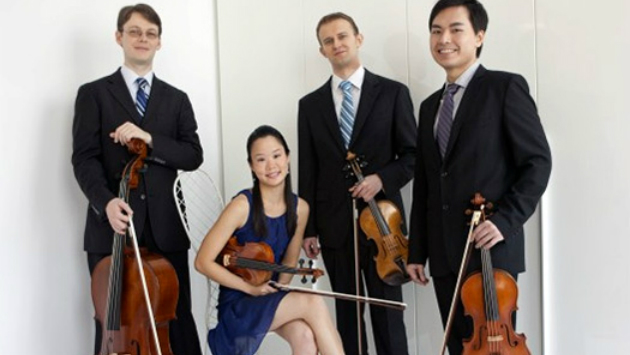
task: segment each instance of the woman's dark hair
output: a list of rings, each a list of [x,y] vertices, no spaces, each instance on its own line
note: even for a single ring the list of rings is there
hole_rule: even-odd
[[[267,229],[265,221],[264,207],[262,201],[260,190],[259,182],[254,173],[252,171],[252,176],[254,181],[253,188],[253,216],[254,230],[257,236],[267,237]],[[247,160],[250,165],[252,164],[251,149],[256,140],[270,136],[276,138],[283,146],[287,157],[290,151],[285,139],[279,131],[272,127],[267,125],[263,125],[255,129],[248,138],[247,143]],[[297,226],[296,200],[293,195],[290,176],[288,173],[285,178],[284,197],[286,208],[286,224],[287,230],[290,236],[294,234]]]
[[[429,21],[429,30],[431,30],[435,17],[442,11],[448,8],[462,6],[468,10],[469,18],[475,34],[477,34],[481,31],[486,32],[489,20],[486,10],[480,2],[476,0],[439,0],[434,6],[430,14]],[[480,56],[483,45],[477,48],[476,55],[477,59]]]

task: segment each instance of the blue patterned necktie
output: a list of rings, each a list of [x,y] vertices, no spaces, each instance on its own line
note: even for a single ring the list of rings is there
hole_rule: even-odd
[[[340,128],[345,148],[347,149],[349,145],[351,139],[354,121],[354,109],[352,93],[352,83],[348,81],[342,81],[339,85],[343,92],[343,98],[341,106],[340,115]]]
[[[148,96],[145,89],[148,84],[147,80],[139,76],[136,81],[138,88],[136,95],[136,107],[142,119],[144,115],[147,107]]]
[[[441,109],[439,113],[436,137],[442,158],[444,157],[447,147],[451,131],[453,121],[454,101],[454,96],[460,87],[458,84],[448,84],[444,97]]]

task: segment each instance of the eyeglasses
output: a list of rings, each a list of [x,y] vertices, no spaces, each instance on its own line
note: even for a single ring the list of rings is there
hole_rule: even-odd
[[[144,32],[138,28],[132,28],[125,31],[124,32],[128,34],[130,37],[135,39],[140,38],[144,35],[147,39],[148,40],[155,40],[160,37],[159,36],[158,32],[153,30],[149,30],[145,32]]]

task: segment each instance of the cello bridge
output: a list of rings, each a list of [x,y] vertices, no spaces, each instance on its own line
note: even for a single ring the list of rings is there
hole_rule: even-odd
[[[487,339],[488,342],[502,342],[503,340],[503,336],[501,335],[496,335],[492,336],[488,336]]]

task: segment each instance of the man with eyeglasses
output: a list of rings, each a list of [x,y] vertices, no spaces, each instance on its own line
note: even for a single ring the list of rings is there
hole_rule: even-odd
[[[191,103],[185,93],[160,80],[154,75],[152,66],[154,57],[161,46],[161,21],[157,13],[148,5],[138,4],[120,9],[115,37],[117,43],[123,48],[124,64],[114,74],[84,85],[79,89],[75,106],[72,162],[76,179],[89,202],[84,239],[84,249],[87,253],[89,271],[93,272],[98,262],[112,252],[112,233],[125,234],[130,217],[132,217],[140,244],[168,259],[176,271],[179,283],[179,295],[175,319],[169,323],[170,342],[174,355],[202,355],[194,320],[192,316],[188,252],[190,244],[178,215],[171,190],[178,170],[194,170],[202,164],[203,156]],[[144,141],[148,148],[147,162],[138,187],[130,192],[127,202],[117,197],[122,169],[134,156],[128,152],[127,145],[134,138]],[[101,325],[96,322],[96,334],[95,353],[101,353]]]

